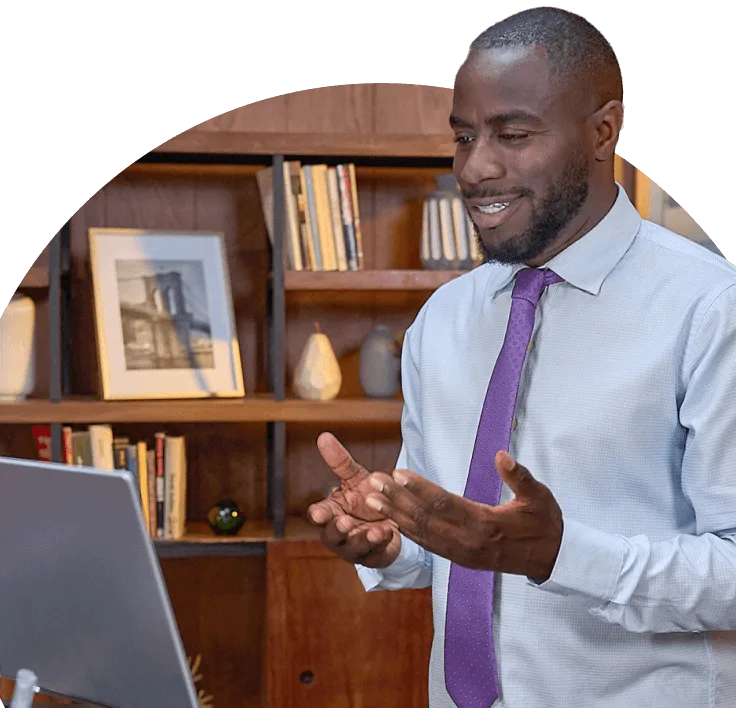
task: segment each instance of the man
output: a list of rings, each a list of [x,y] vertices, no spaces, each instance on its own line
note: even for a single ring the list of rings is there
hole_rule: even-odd
[[[736,705],[736,635],[721,630],[736,630],[736,269],[705,249],[642,219],[614,178],[614,153],[623,119],[621,74],[613,52],[604,38],[580,16],[543,7],[518,14],[490,28],[475,41],[456,78],[451,123],[457,142],[454,171],[488,262],[432,293],[406,334],[402,360],[403,393],[402,448],[394,474],[367,471],[327,432],[318,438],[319,451],[341,480],[341,488],[309,510],[328,548],[354,564],[367,590],[432,586],[435,634],[430,670],[430,706],[530,708],[716,708]]]

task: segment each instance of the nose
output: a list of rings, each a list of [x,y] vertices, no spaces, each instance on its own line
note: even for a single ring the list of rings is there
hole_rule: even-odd
[[[481,139],[476,139],[470,146],[458,145],[454,155],[453,168],[456,178],[461,185],[471,186],[478,185],[487,180],[497,180],[503,178],[506,174],[506,170],[497,150],[486,141]]]

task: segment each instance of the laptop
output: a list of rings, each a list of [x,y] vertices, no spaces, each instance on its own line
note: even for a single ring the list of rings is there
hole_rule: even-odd
[[[36,673],[41,693],[72,698],[81,705],[108,708],[198,708],[197,696],[157,557],[144,522],[137,486],[131,473],[0,457],[0,676],[14,678],[20,668],[28,669]]]

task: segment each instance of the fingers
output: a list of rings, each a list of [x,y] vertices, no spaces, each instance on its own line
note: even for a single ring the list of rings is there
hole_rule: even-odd
[[[499,451],[496,456],[495,462],[498,473],[501,478],[506,483],[517,498],[538,498],[543,491],[547,488],[534,478],[529,470],[520,464],[505,451]]]
[[[352,478],[359,472],[365,469],[356,462],[344,446],[339,442],[335,436],[330,433],[324,432],[317,438],[317,446],[320,453],[326,463],[341,480],[346,481]]]
[[[310,505],[308,509],[308,515],[313,522],[318,525],[324,525],[334,518],[334,510],[327,500],[323,501]]]
[[[360,559],[384,549],[393,538],[393,532],[387,523],[367,524],[347,516],[339,516],[322,527],[320,535],[321,541],[326,547],[344,560],[353,563],[360,562]]]

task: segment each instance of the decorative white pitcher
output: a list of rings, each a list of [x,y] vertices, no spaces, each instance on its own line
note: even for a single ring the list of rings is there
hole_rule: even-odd
[[[0,319],[0,401],[15,401],[22,400],[32,393],[36,384],[35,357],[35,305],[32,298],[15,293]]]

